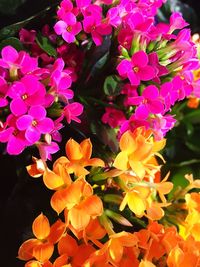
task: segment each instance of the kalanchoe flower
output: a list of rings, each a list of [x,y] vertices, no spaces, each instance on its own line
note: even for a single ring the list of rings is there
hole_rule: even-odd
[[[27,115],[23,115],[17,119],[16,124],[17,124],[17,128],[21,131],[25,131],[25,136],[28,141],[33,144],[39,140],[42,134],[50,133],[53,129],[54,128],[54,124],[52,120],[50,118],[46,118],[46,111],[44,107],[40,106],[32,106],[29,110]]]
[[[4,78],[0,76],[0,107],[4,107],[7,106],[8,102],[7,97],[6,99],[8,90],[8,85]]]
[[[115,128],[121,125],[126,119],[124,113],[120,110],[118,110],[114,108],[110,107],[106,107],[105,110],[106,111],[102,117],[101,119],[103,123],[107,123],[110,127]]]
[[[50,144],[43,142],[37,142],[37,144],[36,144],[39,151],[40,156],[43,161],[47,161],[47,159],[50,160],[52,159],[52,156],[51,155],[59,151],[59,147],[57,143],[55,142],[51,142]]]
[[[26,113],[28,109],[28,107],[36,105],[43,105],[45,102],[45,96],[46,92],[45,88],[42,83],[40,83],[36,77],[32,75],[26,75],[19,81],[13,83],[8,92],[8,96],[12,99],[10,106],[11,111],[15,116],[19,116]]]
[[[79,123],[82,122],[77,117],[81,115],[83,111],[83,107],[80,103],[76,102],[72,102],[74,103],[71,103],[65,106],[63,110],[63,114],[65,117],[68,123],[70,124],[72,120],[73,120]]]
[[[141,96],[135,97],[130,97],[129,100],[129,104],[135,105],[138,106],[135,111],[135,115],[137,119],[143,119],[141,120],[147,119],[150,113],[155,114],[163,113],[164,109],[164,106],[160,98],[159,97],[159,91],[157,87],[153,85],[148,85],[143,91]]]
[[[131,81],[131,85],[139,85],[141,81],[148,81],[152,79],[156,76],[156,72],[155,68],[149,65],[149,61],[148,56],[144,51],[139,51],[132,55],[131,60],[123,59],[117,67],[117,70],[119,74],[122,78],[127,78]]]

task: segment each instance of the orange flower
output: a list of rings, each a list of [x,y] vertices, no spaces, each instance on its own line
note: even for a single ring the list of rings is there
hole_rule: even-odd
[[[187,104],[188,107],[193,109],[197,109],[198,108],[200,99],[196,97],[189,97]]]
[[[90,139],[86,139],[79,144],[74,140],[73,139],[69,139],[65,147],[67,158],[68,164],[67,162],[66,166],[68,173],[73,173],[78,177],[85,177],[89,172],[85,168],[85,167],[90,166],[98,166],[103,167],[105,166],[104,162],[100,159],[96,158],[91,158],[92,152],[92,145]]]
[[[90,254],[94,252],[95,250],[96,249],[89,244],[84,244],[78,245],[76,240],[72,237],[70,235],[66,234],[66,235],[62,237],[58,243],[58,251],[60,256],[56,259],[53,265],[53,267],[60,267],[69,266],[78,267],[83,266],[83,263],[89,258]]]
[[[144,178],[146,172],[150,173],[152,169],[158,169],[158,166],[153,165],[148,163],[152,156],[157,155],[162,156],[156,152],[160,151],[165,145],[165,139],[160,141],[154,142],[151,136],[151,132],[145,131],[143,127],[135,129],[135,132],[128,131],[123,134],[120,140],[120,147],[121,151],[115,159],[113,166],[121,170],[125,171],[131,169],[140,179]]]
[[[97,195],[93,195],[93,190],[90,184],[83,179],[78,179],[64,190],[58,191],[52,196],[51,201],[51,205],[53,209],[59,213],[65,209],[65,218],[67,224],[71,223],[72,226],[78,231],[83,230],[89,223],[91,219],[101,215],[103,211],[103,205],[101,199]]]
[[[34,258],[41,263],[43,263],[47,262],[52,255],[54,250],[54,244],[57,243],[62,236],[65,231],[66,227],[64,223],[60,220],[58,220],[50,227],[49,223],[48,218],[41,213],[33,222],[32,226],[33,234],[34,234],[36,238],[29,239],[22,244],[19,249],[18,254],[18,258],[22,260],[26,260],[26,261],[31,259]],[[35,267],[34,264],[37,266],[37,265],[33,260],[33,263],[28,263],[33,265]]]

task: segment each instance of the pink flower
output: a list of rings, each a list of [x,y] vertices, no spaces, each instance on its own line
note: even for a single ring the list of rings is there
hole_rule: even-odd
[[[51,154],[52,154],[56,153],[59,149],[59,147],[57,143],[55,142],[51,142],[50,144],[43,142],[38,142],[37,145],[38,151],[39,149],[40,158],[45,161],[48,159],[51,160],[52,158]]]
[[[76,102],[72,102],[74,103],[68,104],[68,105],[64,107],[63,114],[65,117],[68,123],[70,124],[72,120],[73,120],[79,123],[81,122],[80,119],[77,118],[78,115],[79,117],[82,113],[83,111],[83,107],[80,103]]]
[[[46,111],[44,107],[40,106],[32,106],[29,110],[27,115],[23,115],[17,119],[16,123],[17,127],[20,131],[25,131],[25,136],[28,141],[33,144],[39,140],[42,134],[50,133],[53,129],[54,128],[54,124],[52,120],[50,118],[46,118]]]
[[[118,110],[114,108],[110,107],[106,107],[105,109],[106,111],[102,117],[101,119],[103,123],[105,123],[109,124],[110,127],[115,128],[121,125],[126,119],[124,113],[120,110]]]
[[[149,65],[148,66],[149,61],[148,56],[144,51],[139,51],[135,53],[134,53],[131,59],[131,61],[126,59],[122,60],[118,66],[117,65],[117,70],[120,76],[124,78],[128,78],[130,81],[132,86],[133,85],[139,85],[141,80],[142,81],[146,81],[150,80],[154,78],[156,74],[156,72],[155,68]]]
[[[26,147],[27,146],[31,144],[26,140],[24,131],[19,131],[16,126],[16,120],[17,118],[11,114],[7,117],[6,123],[4,129],[0,131],[0,142],[5,143],[7,143],[7,145],[6,149],[9,155],[17,155],[21,153]]]
[[[33,44],[35,40],[36,35],[36,31],[35,30],[31,30],[29,31],[23,28],[19,31],[19,33],[20,41],[24,44]]]
[[[23,74],[33,71],[38,68],[37,67],[38,63],[36,58],[31,58],[29,54],[28,54],[24,51],[20,51],[18,54],[18,51],[16,49],[11,46],[7,46],[3,48],[1,52],[2,59],[0,59],[0,66],[7,69],[15,70],[20,69]]]
[[[189,25],[183,18],[181,14],[182,13],[177,12],[173,12],[171,16],[170,17],[170,32],[173,32],[174,30],[181,29]]]
[[[153,85],[150,85],[146,87],[142,93],[142,96],[135,97],[129,98],[129,105],[131,100],[133,106],[134,105],[138,105],[138,106],[135,111],[135,117],[142,120],[147,119],[150,113],[155,114],[163,113],[164,109],[164,106],[160,98],[159,97],[159,91],[157,87]]]
[[[8,90],[8,85],[4,78],[0,76],[0,107],[4,107],[7,106],[8,102],[7,97],[6,99]]]
[[[37,105],[41,105],[45,103],[45,98],[46,90],[42,83],[40,83],[36,77],[32,75],[26,75],[19,81],[13,83],[8,92],[8,96],[12,99],[10,106],[11,111],[15,116],[19,116],[26,113],[28,109],[29,106]]]

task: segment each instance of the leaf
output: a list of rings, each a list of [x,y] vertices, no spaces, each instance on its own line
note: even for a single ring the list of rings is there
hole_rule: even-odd
[[[24,46],[23,45],[18,38],[14,37],[9,37],[11,38],[4,39],[4,40],[0,42],[0,50],[2,50],[2,48],[8,45],[10,45],[16,49],[16,50],[21,51],[19,50],[24,50]]]
[[[53,45],[48,38],[42,35],[40,31],[37,35],[36,40],[37,44],[39,45],[41,49],[45,51],[48,55],[56,57],[57,56],[57,52]]]
[[[107,210],[106,208],[105,213],[108,217],[112,219],[116,222],[122,225],[131,227],[132,226],[133,226],[126,218],[119,214],[115,212],[108,209]]]
[[[200,123],[200,110],[198,109],[199,110],[194,110],[190,112],[189,113],[184,115],[183,120],[183,121],[187,121],[185,122],[190,121],[192,123]]]
[[[114,96],[119,95],[122,88],[122,84],[121,81],[117,75],[112,75],[108,76],[105,80],[103,88],[106,95],[110,96]]]

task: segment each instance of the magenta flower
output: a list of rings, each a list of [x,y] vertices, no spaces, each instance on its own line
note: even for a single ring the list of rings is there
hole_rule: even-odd
[[[7,97],[6,99],[8,90],[8,85],[4,78],[0,76],[0,107],[4,107],[7,106],[8,102]]]
[[[7,145],[6,149],[8,154],[13,155],[17,155],[21,153],[26,147],[27,146],[31,144],[26,140],[24,131],[19,131],[16,126],[16,120],[17,118],[11,114],[7,117],[7,118],[4,129],[0,131],[0,142],[5,143],[7,143]]]
[[[144,51],[139,51],[132,55],[131,61],[126,59],[122,60],[118,66],[117,65],[117,70],[120,76],[124,78],[128,78],[130,81],[132,86],[133,85],[139,85],[141,80],[142,81],[146,81],[151,80],[156,76],[156,72],[155,68],[149,65],[148,66],[149,61],[148,56]]]
[[[72,90],[68,89],[71,85],[72,83],[72,79],[70,75],[72,72],[71,70],[67,69],[63,70],[65,64],[63,60],[63,59],[60,58],[55,61],[53,66],[52,71],[50,78],[51,93],[53,92],[57,95],[65,102],[70,99],[72,99],[74,95]]]
[[[111,34],[112,30],[112,28],[108,23],[108,22],[103,23],[100,16],[91,15],[89,16],[85,16],[83,22],[83,26],[84,30],[86,33],[90,33],[94,42],[96,45],[97,46],[101,45],[103,40],[102,36]]]
[[[171,16],[170,17],[170,32],[173,32],[174,30],[181,29],[189,25],[183,18],[181,14],[182,13],[177,12],[173,12]]]
[[[114,108],[110,107],[106,107],[105,109],[106,111],[102,117],[102,119],[101,117],[102,122],[106,124],[107,123],[110,127],[115,128],[122,124],[126,119],[124,113],[120,110],[118,110]]]
[[[23,28],[19,31],[19,34],[20,40],[23,44],[27,44],[29,45],[34,43],[36,36],[36,32],[35,30],[31,30],[29,31]]]
[[[68,105],[64,107],[63,114],[65,117],[68,123],[70,124],[72,120],[73,120],[79,123],[81,122],[80,119],[77,118],[78,115],[79,117],[82,113],[83,111],[83,107],[80,103],[76,102],[72,102],[74,103],[68,104]]]
[[[8,92],[8,96],[12,99],[10,106],[11,111],[15,116],[19,116],[26,113],[28,109],[28,107],[36,105],[43,105],[45,101],[45,98],[46,90],[42,83],[40,83],[36,77],[32,75],[26,75],[19,81],[13,83]]]
[[[129,98],[129,105],[131,100],[133,106],[134,105],[138,105],[138,106],[135,111],[135,117],[142,120],[147,119],[150,113],[155,114],[163,113],[164,109],[164,106],[159,96],[159,91],[157,87],[153,85],[150,85],[146,87],[142,93],[142,96],[135,97]]]
[[[4,68],[11,69],[11,70],[20,69],[23,74],[33,71],[38,68],[36,67],[38,66],[37,59],[35,58],[31,58],[29,54],[28,54],[24,51],[20,51],[18,54],[18,51],[16,49],[11,46],[7,46],[3,48],[1,52],[2,59],[0,59],[0,66]]]
[[[17,119],[16,123],[17,127],[20,131],[25,131],[25,136],[28,141],[33,144],[39,140],[42,134],[50,133],[53,129],[54,127],[54,123],[50,118],[46,118],[46,111],[44,107],[42,106],[32,106],[29,110],[27,115],[23,115]]]
[[[66,21],[60,20],[55,24],[54,28],[55,32],[59,35],[62,35],[62,38],[68,43],[73,43],[76,39],[76,37],[75,36],[80,32],[82,28],[81,23],[76,21],[76,17],[73,13],[69,12],[66,16]]]

